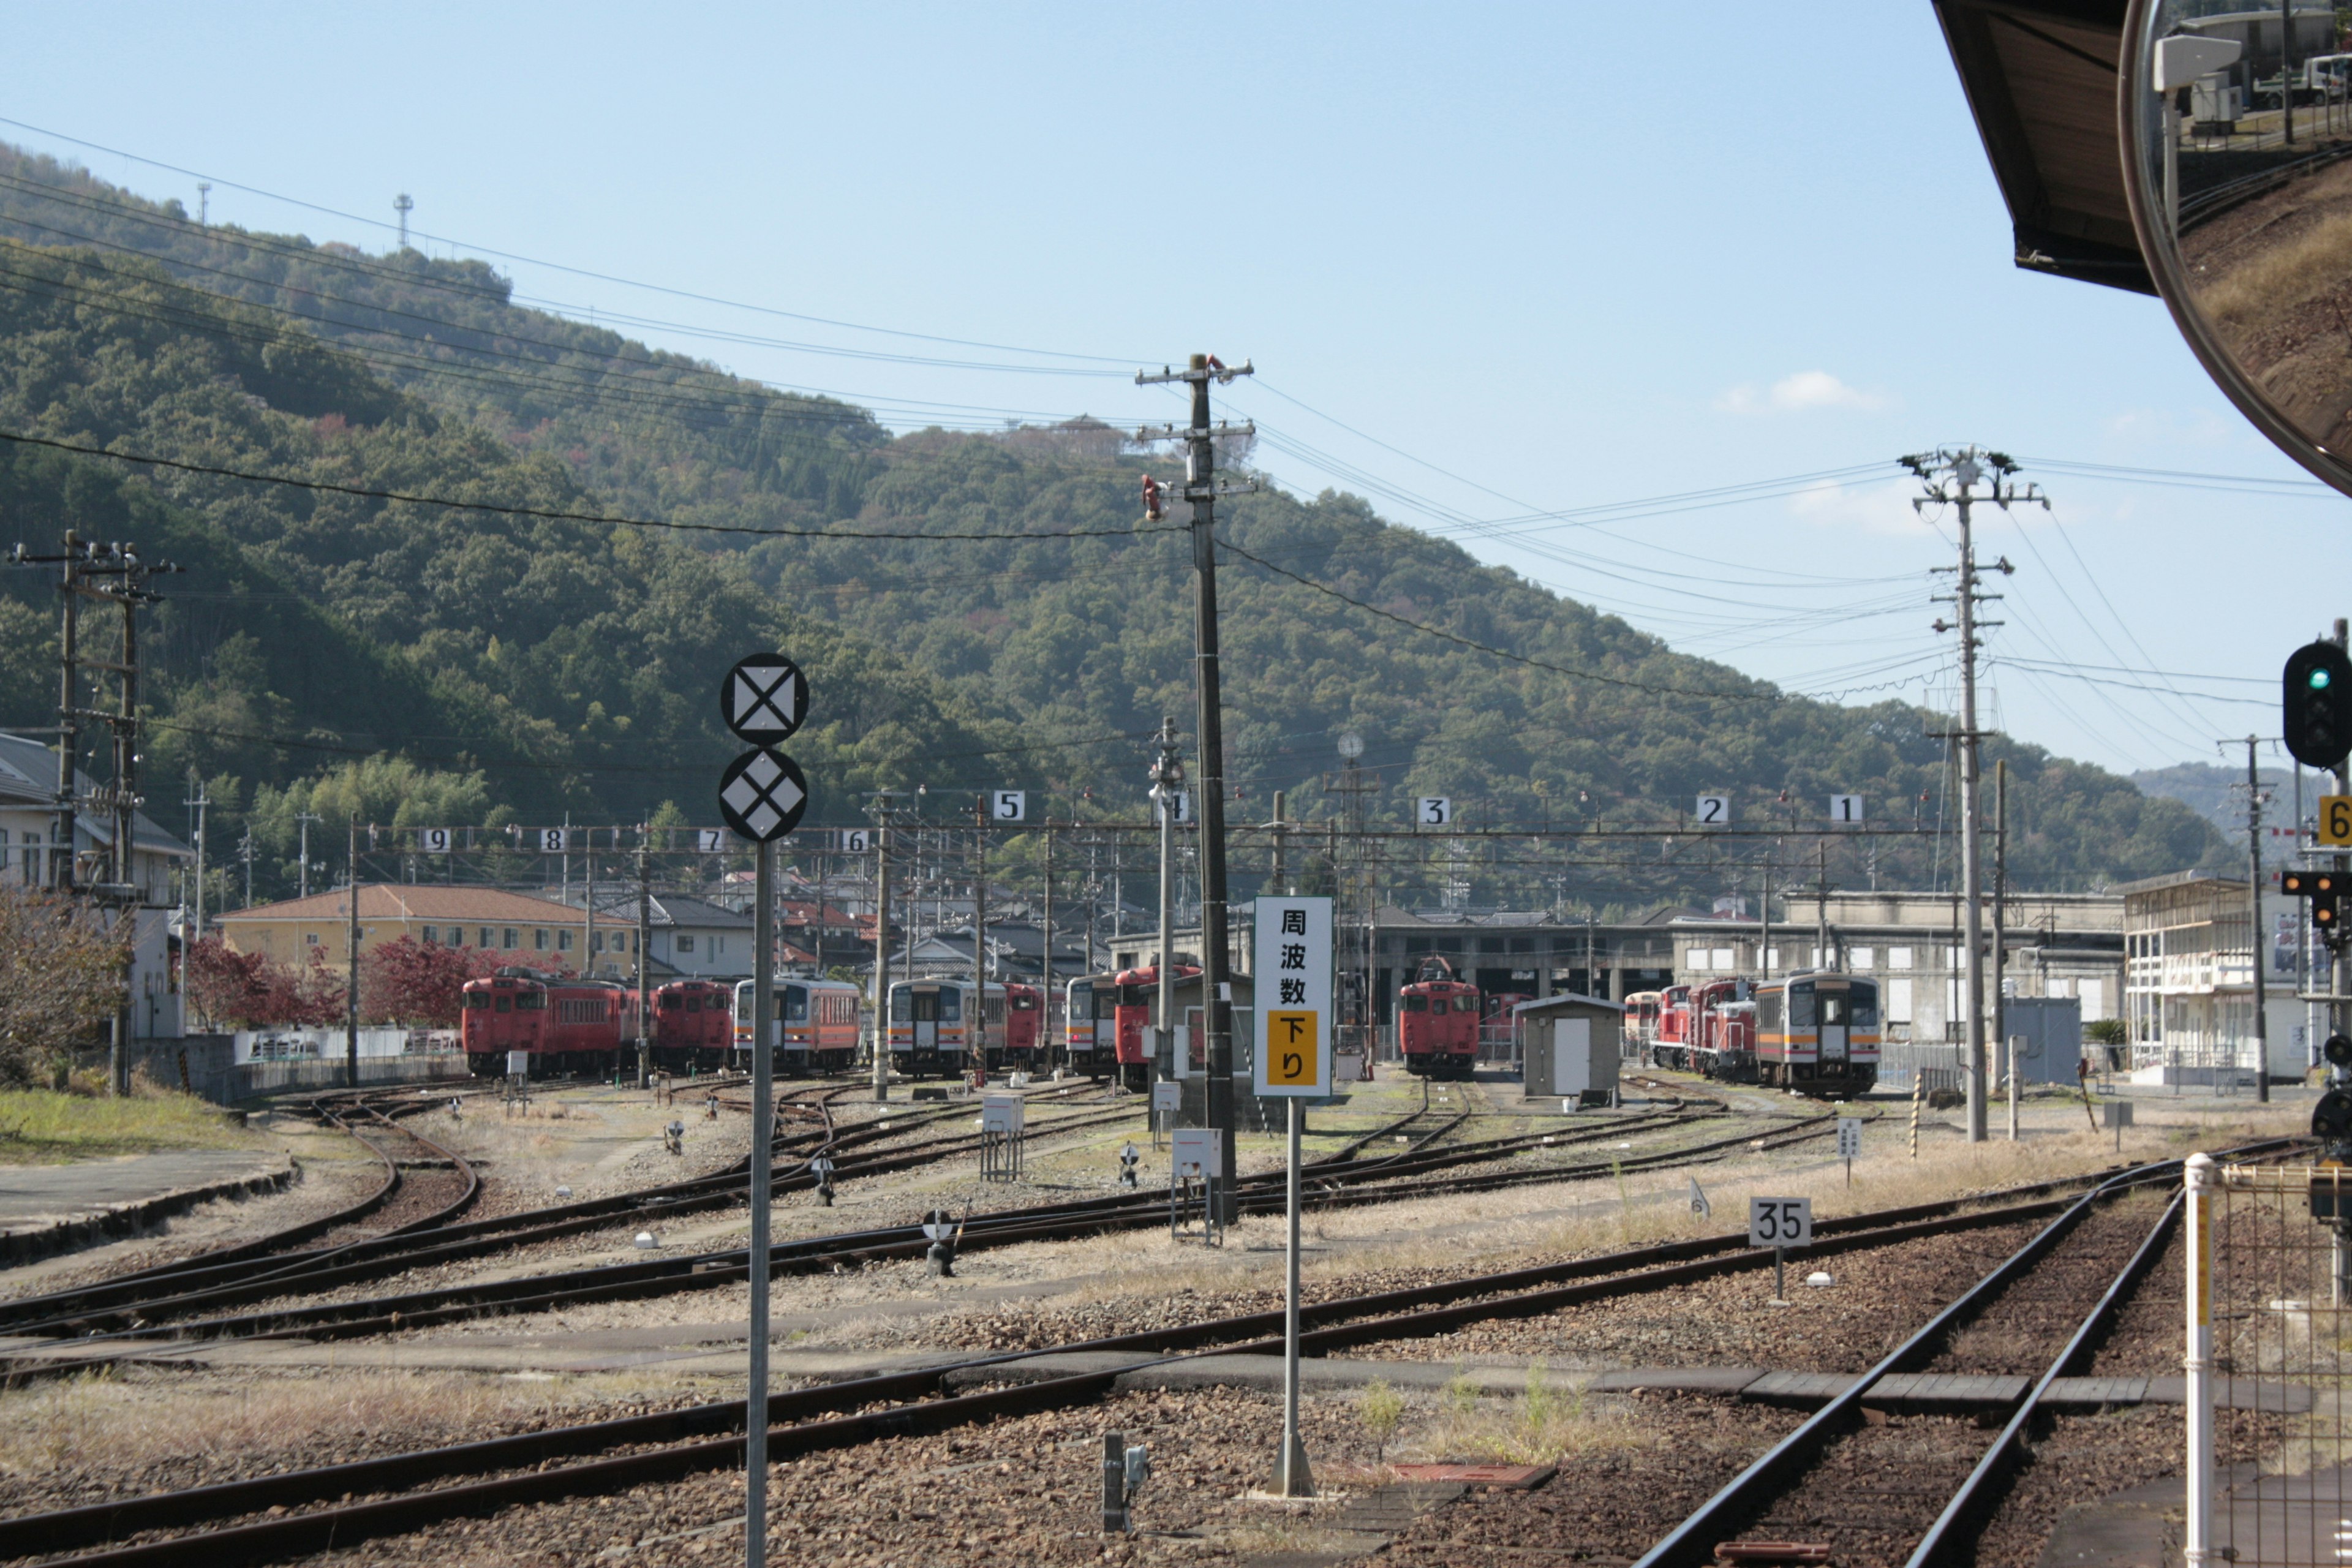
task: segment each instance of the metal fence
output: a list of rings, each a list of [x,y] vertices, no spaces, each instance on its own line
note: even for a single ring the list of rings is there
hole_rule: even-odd
[[[2186,1269],[2187,1562],[2234,1561],[2238,1565],[2331,1564],[2352,1561],[2352,1437],[2346,1430],[2347,1396],[2352,1376],[2352,1173],[2333,1166],[2219,1164],[2200,1154],[2189,1163],[2189,1215]]]

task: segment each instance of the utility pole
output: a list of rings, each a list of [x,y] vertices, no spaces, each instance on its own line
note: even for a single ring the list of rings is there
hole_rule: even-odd
[[[205,822],[209,803],[205,784],[194,767],[190,767],[189,783],[195,793],[183,802],[194,812],[194,892],[193,901],[193,941],[201,941],[204,933],[205,897]],[[307,825],[305,825],[305,842],[307,846]]]
[[[1190,505],[1196,586],[1196,665],[1199,825],[1202,868],[1202,994],[1207,1050],[1206,1122],[1222,1133],[1223,1152],[1217,1186],[1223,1224],[1237,1218],[1236,1135],[1227,936],[1227,889],[1218,618],[1215,579],[1214,502],[1219,495],[1252,491],[1254,484],[1221,489],[1214,477],[1214,441],[1219,437],[1255,435],[1254,426],[1211,427],[1209,386],[1212,379],[1226,385],[1237,375],[1255,374],[1252,363],[1228,369],[1210,354],[1192,354],[1185,372],[1137,373],[1138,385],[1185,382],[1191,390],[1190,426],[1138,433],[1140,440],[1183,438],[1187,447],[1187,475],[1183,496]]]
[[[1991,974],[1991,1039],[2009,1072],[2014,1074],[2016,1056],[2008,1050],[2005,981],[2006,873],[2006,758],[1995,763],[1994,866],[1992,902]],[[2011,1082],[2008,1090],[2014,1142],[2018,1086]]]
[[[1178,1039],[1174,1012],[1174,900],[1173,889],[1175,794],[1182,777],[1172,718],[1165,716],[1157,738],[1158,750],[1150,773],[1150,797],[1159,818],[1160,854],[1158,892],[1160,939],[1157,963],[1157,1000],[1156,1068],[1147,1076],[1162,1079],[1189,1076],[1179,1069]],[[1204,992],[1204,1019],[1207,1010]]]
[[[394,206],[398,216],[399,235],[399,246],[404,251],[409,247],[408,216],[415,205],[410,195],[404,192],[396,195]]]
[[[306,810],[297,814],[297,819],[299,836],[299,897],[308,898],[310,866],[308,847],[309,834],[310,824],[322,822],[322,817]],[[201,844],[198,855],[201,858]],[[205,803],[197,802],[200,806]]]
[[[1771,976],[1771,864],[1769,850],[1763,866],[1760,887],[1759,933],[1758,963],[1762,980],[1769,983]]]
[[[1814,967],[1826,970],[1837,967],[1832,961],[1826,918],[1826,894],[1831,889],[1826,876],[1826,839],[1817,842],[1817,909],[1816,963]]]
[[[136,877],[137,772],[139,754],[137,611],[159,598],[149,584],[154,576],[182,570],[167,563],[145,561],[132,543],[85,542],[68,530],[59,554],[36,556],[18,543],[0,565],[60,567],[61,619],[58,748],[52,846],[43,879],[58,891],[71,894],[79,882],[78,837],[84,805],[104,811],[111,841],[102,859],[94,854],[92,896],[112,912],[111,925],[128,924],[121,996],[110,1023],[110,1077],[112,1094],[130,1093],[130,1052],[138,910],[145,901]],[[115,607],[119,614],[119,648],[114,658],[86,657],[79,647],[79,612],[84,599]],[[107,726],[110,739],[110,780],[84,797],[80,784],[81,726],[85,719]],[[110,711],[99,706],[99,687],[108,673],[117,677],[116,706]],[[94,676],[90,705],[85,708],[81,695],[84,670]]]
[[[253,872],[255,858],[255,844],[249,826],[242,836],[239,846],[239,854],[244,868],[244,907],[249,909],[253,906]]]
[[[2281,81],[2283,144],[2291,148],[2294,142],[2293,90],[2292,74],[2293,56],[2292,40],[2294,0],[2281,0],[2280,8],[2282,33]]]
[[[1276,790],[1273,798],[1273,835],[1270,886],[1275,892],[1286,895],[1291,892],[1286,873],[1286,791]]]
[[[349,869],[347,936],[346,1061],[348,1086],[356,1089],[359,1084],[359,968],[362,936],[360,920],[359,824],[355,812],[349,818],[348,857]]]
[[[208,199],[212,184],[208,182],[197,182],[196,188],[199,194],[199,229],[208,228]]]
[[[983,1086],[987,1071],[987,1014],[985,849],[986,846],[987,802],[984,795],[974,802],[973,973],[975,990],[975,1016],[967,1022],[966,1038],[970,1069]]]
[[[889,1071],[889,1016],[890,994],[888,938],[890,917],[888,858],[890,835],[889,797],[886,792],[875,795],[872,813],[877,825],[874,838],[876,910],[873,1001],[874,1033],[870,1079],[872,1094],[877,1104],[887,1101]]]
[[[647,984],[647,966],[651,921],[649,848],[649,829],[641,823],[636,854],[637,892],[637,929],[635,948],[635,975],[637,1056],[639,1088],[646,1088],[650,1082],[649,1037],[649,996]],[[759,1016],[755,1009],[753,1031],[753,1055],[756,1061],[767,1047],[768,1020]],[[755,964],[761,955],[754,953]]]
[[[1935,569],[1956,573],[1955,595],[1937,597],[1956,605],[1955,622],[1936,621],[1935,630],[1958,632],[1961,686],[1960,726],[1956,734],[1961,748],[1960,830],[1966,962],[1968,1136],[1971,1142],[1989,1138],[1986,1068],[1982,881],[1979,834],[1980,741],[1976,705],[1976,678],[1980,628],[2002,624],[1979,620],[1976,605],[2002,596],[1980,593],[1972,535],[1972,505],[1988,500],[2006,512],[2016,503],[2049,505],[2035,485],[2017,486],[2011,479],[2018,466],[2006,455],[1972,447],[1907,457],[1900,460],[1922,483],[1926,494],[1913,500],[1915,510],[1948,504],[1957,510],[1959,556],[1955,567]],[[2006,575],[2015,570],[2004,557],[1993,568]],[[1989,480],[1988,493],[1979,497],[1975,486]]]
[[[1054,938],[1054,902],[1053,859],[1055,841],[1048,804],[1044,834],[1044,928],[1041,958],[1041,989],[1043,993],[1044,1026],[1046,1032],[1045,1058],[1050,1068],[1055,1053],[1052,1034],[1055,1001],[1053,942]]]
[[[2261,828],[2263,796],[2256,759],[2257,737],[2246,737],[2249,813],[2250,884],[2249,889],[2250,964],[2252,980],[2252,1019],[2254,1038],[2257,1098],[2262,1103],[2269,1100],[2266,1007],[2265,947],[2263,911],[2263,871],[2261,847]]]
[[[583,857],[585,885],[583,900],[583,924],[581,968],[583,976],[593,979],[594,975],[596,882],[593,861],[593,828],[587,830],[586,852]]]

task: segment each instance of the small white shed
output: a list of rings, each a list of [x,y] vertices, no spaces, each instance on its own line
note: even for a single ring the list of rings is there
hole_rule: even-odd
[[[1608,999],[1575,994],[1560,994],[1520,1004],[1514,1008],[1514,1022],[1522,1050],[1524,1095],[1528,1099],[1575,1098],[1587,1104],[1609,1104],[1617,1091],[1623,1006]]]

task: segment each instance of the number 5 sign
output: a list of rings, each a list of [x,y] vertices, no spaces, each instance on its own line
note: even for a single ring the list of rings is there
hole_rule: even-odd
[[[1025,820],[1025,791],[1002,789],[992,792],[990,807],[992,819],[1002,822],[1020,822]]]
[[[1253,978],[1260,1026],[1253,1075],[1255,1092],[1262,1097],[1322,1098],[1331,1093],[1332,1070],[1329,1025],[1332,1017],[1332,900],[1327,897],[1284,897],[1255,900]]]

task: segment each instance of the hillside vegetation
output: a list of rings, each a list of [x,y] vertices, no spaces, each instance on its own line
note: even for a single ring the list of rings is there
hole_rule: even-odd
[[[9,539],[52,545],[59,527],[140,542],[187,567],[155,616],[152,779],[199,770],[226,805],[215,831],[254,829],[267,854],[257,888],[291,880],[293,818],[308,805],[386,823],[709,820],[708,787],[733,744],[715,722],[715,677],[752,646],[785,647],[812,669],[816,719],[793,747],[818,790],[812,822],[856,823],[872,788],[1026,786],[1061,816],[1137,816],[1144,737],[1166,713],[1191,728],[1191,584],[1184,536],[1138,525],[1140,459],[1093,436],[891,434],[846,404],[779,395],[606,331],[516,306],[489,267],[212,228],[54,163],[0,152],[0,431],[360,489],[686,526],[658,528],[434,506],[105,461],[0,442],[0,504]],[[1856,709],[1786,697],[1329,493],[1308,501],[1268,491],[1223,510],[1227,723],[1240,820],[1262,820],[1283,788],[1296,816],[1321,816],[1336,734],[1357,729],[1381,784],[1373,819],[1401,824],[1413,795],[1448,794],[1470,825],[1669,824],[1701,790],[1732,793],[1744,821],[1818,816],[1831,792],[1864,793],[1879,823],[1949,825],[1950,760],[1927,715],[1897,702]],[[2226,854],[2197,813],[2102,771],[2003,741],[2012,774],[2011,875],[2023,886],[2070,887],[2178,868]],[[1482,897],[1622,900],[1719,889],[1718,848],[1684,838],[1603,848],[1570,866],[1474,866]],[[51,723],[53,615],[38,579],[0,576],[0,724]],[[1878,839],[1882,886],[1951,874],[1949,840]],[[1528,662],[1419,632],[1308,584]],[[1831,866],[1848,883],[1866,869],[1850,845]],[[1395,868],[1409,895],[1418,857]]]

